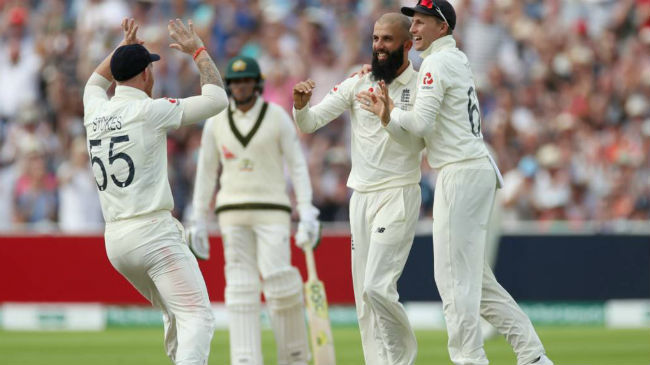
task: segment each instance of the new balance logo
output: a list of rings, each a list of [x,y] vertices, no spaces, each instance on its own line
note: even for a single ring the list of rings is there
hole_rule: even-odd
[[[385,227],[379,227],[376,232],[379,233],[384,233],[385,231]]]

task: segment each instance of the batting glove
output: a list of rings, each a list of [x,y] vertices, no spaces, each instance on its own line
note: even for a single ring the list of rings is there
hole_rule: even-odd
[[[317,220],[309,220],[307,221],[299,221],[298,228],[295,237],[296,245],[304,250],[307,245],[311,246],[312,250],[316,249],[316,247],[320,244],[321,238],[321,223]]]
[[[187,239],[191,252],[199,259],[204,260],[208,260],[210,257],[210,247],[206,225],[204,221],[200,221],[191,225],[187,232]]]

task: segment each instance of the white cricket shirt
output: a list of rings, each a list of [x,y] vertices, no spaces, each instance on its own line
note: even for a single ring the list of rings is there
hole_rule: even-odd
[[[109,101],[106,91],[111,83],[97,74],[93,74],[86,85],[84,92],[84,119],[92,168],[99,191],[100,201],[105,221],[111,222],[151,213],[156,211],[173,209],[173,200],[167,174],[167,130],[180,127],[183,114],[182,99],[152,99],[145,93],[138,89],[121,85],[116,86],[115,95]]]
[[[253,107],[244,113],[231,104],[232,124],[229,119],[227,110],[209,119],[204,127],[199,154],[193,200],[196,218],[204,218],[210,210],[209,204],[217,182],[217,171],[220,164],[222,168],[215,208],[217,212],[252,210],[265,210],[271,213],[284,210],[290,214],[291,208],[284,171],[284,163],[286,163],[293,184],[298,206],[311,205],[312,191],[307,166],[295,128],[289,114],[277,104],[268,103],[263,119],[259,118],[265,101],[259,96]]]
[[[346,185],[356,191],[367,192],[419,183],[421,175],[420,171],[421,151],[424,147],[424,140],[404,132],[397,131],[394,138],[390,138],[389,134],[384,130],[378,117],[371,113],[362,109],[359,102],[355,100],[355,95],[362,90],[375,90],[378,86],[378,82],[372,79],[371,74],[349,78],[334,87],[320,103],[312,107],[308,105],[299,110],[293,110],[296,123],[301,131],[311,133],[335,119],[345,111],[350,110],[352,127],[351,146],[351,171]],[[390,96],[394,101],[396,109],[411,110],[415,99],[417,73],[410,64],[388,87]]]
[[[417,96],[412,112],[406,112],[397,107],[392,110],[390,122],[386,128],[392,133],[399,133],[403,129],[417,136],[423,137],[426,143],[428,163],[434,168],[440,168],[446,164],[489,156],[481,131],[481,116],[473,77],[467,57],[456,46],[456,41],[449,35],[436,40],[420,55],[424,59],[419,72],[417,84]]]

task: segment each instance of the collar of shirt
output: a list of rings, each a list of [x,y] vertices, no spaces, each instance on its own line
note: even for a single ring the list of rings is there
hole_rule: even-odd
[[[139,89],[130,86],[122,85],[117,85],[115,91],[115,97],[123,97],[137,99],[145,99],[149,97],[145,92]]]
[[[264,101],[262,97],[258,95],[254,104],[252,108],[245,112],[242,111],[236,107],[234,100],[230,103],[230,107],[234,117],[239,118],[254,118],[256,119],[260,112]]]
[[[393,81],[395,81],[403,85],[409,84],[408,83],[414,75],[415,73],[412,63],[409,61],[408,67]]]
[[[421,58],[425,58],[432,53],[437,52],[444,49],[456,47],[456,42],[452,35],[446,35],[436,40],[424,51],[420,55]]]

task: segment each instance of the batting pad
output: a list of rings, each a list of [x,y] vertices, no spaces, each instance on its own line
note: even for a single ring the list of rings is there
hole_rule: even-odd
[[[278,364],[283,365],[306,365],[309,357],[307,330],[304,315],[304,308],[302,292],[302,281],[299,273],[293,266],[284,270],[275,273],[265,278],[263,283],[264,293],[270,313],[271,323],[277,344]]]
[[[240,263],[226,265],[227,284],[225,293],[226,305],[228,312],[231,365],[263,365],[261,339],[260,306],[260,295],[261,285],[256,269],[252,266]]]

